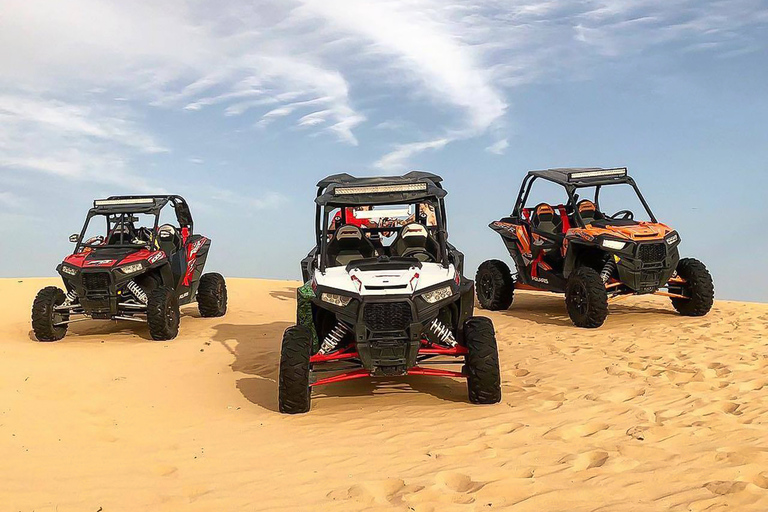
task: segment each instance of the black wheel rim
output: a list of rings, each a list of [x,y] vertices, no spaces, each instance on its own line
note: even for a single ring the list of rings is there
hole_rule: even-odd
[[[589,308],[587,291],[585,286],[580,283],[572,289],[570,296],[570,304],[572,308],[581,315],[586,315]]]
[[[167,325],[172,327],[175,323],[175,312],[172,304],[168,303],[166,307],[166,316],[165,314]]]
[[[494,292],[493,287],[493,281],[491,275],[486,273],[481,276],[480,281],[480,289],[482,298],[486,300],[491,300],[493,296]]]
[[[55,310],[56,305],[54,305],[51,310],[51,322],[54,327],[58,329],[64,326],[61,325],[56,325],[66,320],[64,314]]]

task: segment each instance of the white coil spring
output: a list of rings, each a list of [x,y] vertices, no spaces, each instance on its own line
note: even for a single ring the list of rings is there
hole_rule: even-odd
[[[72,304],[77,300],[78,296],[75,290],[71,290],[66,294],[66,298],[63,304],[63,305],[67,306]]]
[[[601,280],[602,278],[603,283],[606,283],[613,273],[616,268],[616,263],[612,257],[605,263],[605,264],[600,274]]]
[[[132,293],[137,300],[146,305],[149,299],[144,291],[135,281],[131,280],[126,284],[126,288]]]
[[[330,331],[323,341],[319,353],[324,355],[333,351],[343,339],[346,333],[350,331],[350,329],[347,325],[340,321],[339,321],[335,327]]]
[[[455,347],[457,343],[455,338],[449,327],[446,326],[436,318],[433,322],[431,322],[428,328],[437,338],[440,342],[451,347]]]

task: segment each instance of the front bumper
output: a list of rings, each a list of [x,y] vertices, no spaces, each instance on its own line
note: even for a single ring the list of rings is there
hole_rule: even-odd
[[[619,279],[625,286],[640,294],[653,293],[666,284],[675,270],[679,259],[679,252],[676,246],[669,247],[664,241],[656,241],[637,243],[631,256],[621,254],[617,263]]]
[[[135,276],[127,275],[117,275],[116,271],[100,269],[83,269],[73,276],[63,272],[59,269],[68,290],[74,290],[77,294],[83,313],[95,319],[108,319],[121,314],[119,304],[122,298],[123,290],[127,283]]]
[[[455,317],[456,326],[453,330],[459,343],[463,343],[463,331],[461,327],[472,314],[474,305],[474,285],[472,281],[463,279],[459,285],[454,287],[454,293],[451,297],[430,305],[419,295],[359,296],[353,298],[347,306],[341,307],[324,302],[319,298],[323,292],[338,293],[332,289],[318,287],[316,297],[312,299],[313,306],[334,313],[337,319],[351,326],[358,354],[364,368],[374,374],[389,375],[402,375],[415,365],[417,356],[428,327],[441,313],[445,308],[449,308]],[[446,285],[442,283],[434,288]]]

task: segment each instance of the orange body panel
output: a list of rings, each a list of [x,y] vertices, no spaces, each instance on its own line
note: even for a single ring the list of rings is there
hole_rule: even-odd
[[[670,227],[661,223],[640,222],[636,225],[622,226],[615,226],[597,227],[593,225],[588,225],[584,228],[573,228],[568,231],[567,235],[581,238],[588,240],[592,240],[596,237],[602,235],[609,235],[615,237],[632,241],[641,241],[662,239],[673,230]]]

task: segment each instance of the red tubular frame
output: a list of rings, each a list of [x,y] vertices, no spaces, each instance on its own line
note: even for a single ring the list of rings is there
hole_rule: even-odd
[[[328,354],[315,354],[310,357],[310,364],[353,359],[360,357],[356,351],[350,352],[339,352],[341,351]]]
[[[419,350],[418,355],[441,355],[459,357],[466,355],[468,351],[466,347],[458,345],[451,347],[440,347],[431,345],[424,339],[424,345]],[[348,371],[329,377],[317,380],[309,386],[314,387],[340,382],[372,376],[368,370],[360,368]],[[349,352],[340,351],[329,354],[315,354],[310,357],[310,364],[347,360],[360,358],[358,353],[352,346]],[[467,376],[461,372],[433,368],[427,368],[416,365],[407,371],[407,375],[435,376],[457,378],[464,378]]]
[[[364,369],[351,370],[353,371],[346,372],[319,380],[309,385],[312,387],[350,380],[367,377],[370,375],[368,371]]]

